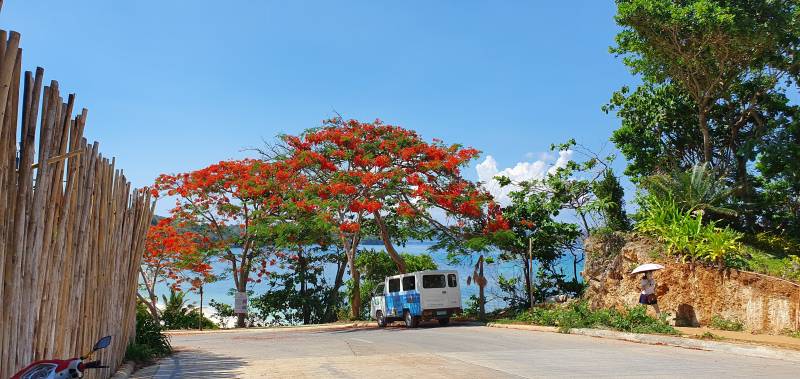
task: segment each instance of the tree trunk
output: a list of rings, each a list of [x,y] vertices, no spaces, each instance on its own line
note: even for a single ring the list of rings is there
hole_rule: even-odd
[[[307,325],[311,323],[310,320],[311,316],[307,297],[307,288],[306,277],[307,263],[306,259],[303,255],[303,250],[299,248],[298,253],[298,261],[300,284],[300,294],[302,302],[302,310],[303,324]]]
[[[340,261],[337,265],[337,270],[333,287],[331,289],[328,298],[326,317],[325,321],[330,322],[337,321],[337,309],[339,298],[339,288],[342,286],[343,282],[344,273],[347,265],[347,259]]]
[[[136,294],[139,299],[146,305],[151,316],[156,323],[160,323],[160,317],[157,306],[156,307],[157,301],[157,297],[151,293],[148,299],[144,298],[141,294],[137,292]]]
[[[527,297],[528,301],[530,302],[530,306],[533,306],[533,300],[532,302],[533,296],[532,290],[531,275],[531,267],[529,258],[524,258],[523,260],[524,266],[523,264],[525,279],[525,290]]]
[[[704,163],[712,164],[712,144],[706,116],[706,111],[705,107],[701,106],[698,115],[699,128],[700,128],[703,138],[703,147]]]
[[[245,328],[246,326],[246,314],[244,313],[239,313],[235,316],[237,316],[236,327],[239,328]],[[239,283],[237,283],[236,288],[238,292],[242,292],[246,293],[246,277],[245,280],[239,280]]]
[[[479,259],[479,276],[481,279],[478,284],[479,284],[479,321],[486,321],[485,306],[485,300],[484,287],[486,283],[484,276],[484,260],[482,254]]]
[[[576,283],[577,281],[577,267],[578,259],[577,255],[573,255],[573,279]]]
[[[379,228],[383,242],[387,252],[396,265],[400,274],[404,274],[407,273],[407,267],[403,259],[397,252],[394,248],[391,242],[389,233],[386,225],[379,211],[374,211],[373,215]]]
[[[360,317],[361,305],[360,282],[360,274],[356,266],[355,261],[355,250],[347,253],[349,269],[350,269],[350,273],[353,284],[350,304],[351,306],[351,318],[355,320]]]

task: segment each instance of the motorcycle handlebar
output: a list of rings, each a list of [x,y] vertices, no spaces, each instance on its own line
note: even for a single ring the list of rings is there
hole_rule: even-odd
[[[108,368],[108,366],[103,366],[99,360],[89,362],[80,364],[80,368],[81,370],[90,369],[95,369]]]

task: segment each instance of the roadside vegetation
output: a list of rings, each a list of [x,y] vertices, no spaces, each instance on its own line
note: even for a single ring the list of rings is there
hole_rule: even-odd
[[[133,342],[129,344],[126,350],[125,360],[136,362],[138,364],[146,364],[151,362],[158,358],[171,354],[172,348],[168,336],[163,333],[164,328],[155,320],[146,308],[145,304],[139,303],[137,307],[136,320],[136,329],[135,338]]]
[[[730,319],[717,315],[713,315],[711,321],[710,326],[716,329],[728,331],[744,331],[744,325],[741,321],[734,319]]]
[[[597,328],[636,333],[665,334],[679,334],[677,330],[667,324],[666,320],[655,318],[647,314],[644,306],[631,307],[623,310],[609,309],[591,309],[586,302],[579,301],[566,305],[556,305],[535,307],[531,310],[522,311],[512,318],[497,319],[497,323],[521,323],[537,325],[558,327],[560,332],[566,333],[575,328]]]

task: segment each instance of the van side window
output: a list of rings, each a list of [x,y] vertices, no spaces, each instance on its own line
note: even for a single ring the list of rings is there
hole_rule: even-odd
[[[448,286],[451,287],[457,287],[457,279],[455,274],[448,274]]]
[[[445,288],[445,275],[423,275],[423,288]]]
[[[402,285],[403,291],[415,290],[415,276],[411,275],[412,276],[406,276],[402,278]]]
[[[394,279],[390,279],[389,282],[389,291],[387,292],[400,292],[400,279],[398,278]]]
[[[374,292],[375,295],[379,296],[384,294],[384,289],[385,285],[382,283],[376,287],[376,288]]]

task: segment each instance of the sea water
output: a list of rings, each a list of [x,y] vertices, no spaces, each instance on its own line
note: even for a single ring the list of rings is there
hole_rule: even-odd
[[[459,271],[460,288],[462,303],[465,307],[470,296],[477,296],[479,289],[475,283],[467,284],[467,277],[473,274],[475,264],[480,254],[465,257],[458,263],[454,264],[448,261],[446,252],[440,251],[431,251],[431,243],[419,241],[408,242],[405,246],[396,246],[397,252],[413,254],[429,254],[437,265],[438,269]],[[522,278],[523,274],[522,261],[517,260],[510,262],[497,262],[484,265],[484,275],[488,281],[484,291],[487,301],[486,307],[487,311],[505,307],[505,302],[501,298],[497,280],[501,275],[507,278],[517,277]],[[213,309],[207,306],[211,300],[233,306],[234,300],[233,289],[235,285],[228,271],[222,280],[205,284],[203,288],[204,292],[203,301],[204,315],[208,316],[213,314]],[[567,281],[573,278],[573,263],[571,255],[566,255],[559,263],[556,269],[562,271]],[[261,283],[251,283],[247,286],[257,296],[266,292],[269,288],[268,280],[264,279]],[[325,277],[329,284],[334,281],[336,266],[328,263],[325,267]],[[212,266],[214,274],[220,274],[229,269],[229,262],[214,262]],[[195,291],[189,291],[186,295],[187,303],[195,306],[199,306],[200,295]],[[383,245],[362,245],[361,249],[374,249],[380,251],[384,250]],[[157,291],[159,295],[164,294],[168,291],[166,285],[159,285]],[[580,262],[577,267],[578,279],[581,280],[580,273],[584,266]],[[490,252],[484,255],[488,257],[496,256],[498,252]],[[276,265],[267,269],[281,271]]]

